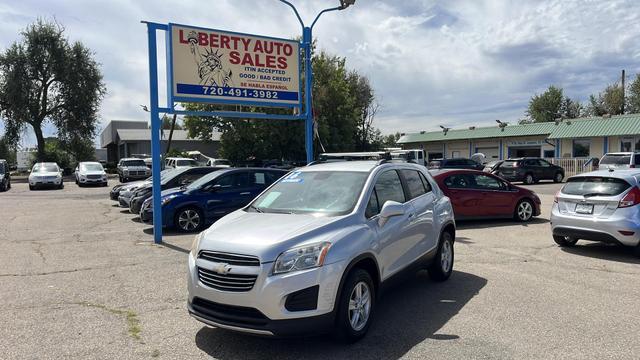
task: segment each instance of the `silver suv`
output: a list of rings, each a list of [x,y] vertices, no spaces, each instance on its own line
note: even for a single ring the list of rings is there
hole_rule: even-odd
[[[579,239],[612,243],[635,247],[636,254],[640,255],[640,190],[639,186],[640,170],[635,169],[623,170],[615,170],[611,169],[586,173],[571,177],[555,197],[551,215],[551,225],[554,241],[562,247],[575,245]]]
[[[437,282],[447,280],[452,272],[454,257],[455,224],[450,200],[440,190],[424,166],[406,163],[365,161],[319,163],[294,170],[271,186],[244,208],[225,216],[195,238],[189,258],[188,309],[191,315],[204,323],[221,328],[261,335],[286,336],[325,332],[333,329],[344,340],[352,342],[364,336],[369,328],[382,283],[405,270],[428,269],[430,277]]]

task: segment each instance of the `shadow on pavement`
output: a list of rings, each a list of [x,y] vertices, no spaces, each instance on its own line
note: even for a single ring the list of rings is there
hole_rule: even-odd
[[[475,229],[479,229],[501,227],[527,227],[531,225],[548,223],[550,220],[540,217],[536,217],[527,222],[519,222],[515,220],[508,219],[504,219],[470,220],[457,220],[456,222],[457,230]]]
[[[594,242],[589,242],[579,241],[574,247],[562,247],[561,249],[566,252],[571,254],[594,258],[632,264],[640,264],[640,258],[634,254],[634,248],[624,246]]]
[[[406,281],[399,283],[386,292],[378,302],[374,322],[366,337],[356,344],[346,345],[329,336],[294,339],[274,339],[249,336],[215,328],[205,327],[198,331],[195,338],[196,345],[211,356],[221,359],[396,359],[401,357],[418,344],[427,339],[446,341],[460,338],[454,334],[441,334],[437,332],[468,303],[487,283],[486,279],[467,273],[455,271],[447,282],[439,283],[430,281],[426,272],[422,271]]]

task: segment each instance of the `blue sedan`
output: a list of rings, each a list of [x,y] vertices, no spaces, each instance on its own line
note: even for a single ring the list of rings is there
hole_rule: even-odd
[[[210,224],[221,217],[247,205],[255,197],[274,182],[287,173],[286,171],[274,169],[254,168],[230,168],[211,173],[202,177],[185,187],[166,190],[161,193],[163,227],[173,227],[179,231],[188,232],[201,230],[206,224]],[[153,222],[153,213],[152,198],[148,198],[143,204],[140,213],[141,220],[148,223]]]

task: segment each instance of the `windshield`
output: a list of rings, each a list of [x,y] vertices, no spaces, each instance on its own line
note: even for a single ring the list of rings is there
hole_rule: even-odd
[[[491,167],[491,168],[499,164],[501,162],[499,161],[490,161],[492,162],[488,162],[485,166],[487,167]]]
[[[189,190],[198,189],[212,180],[221,174],[226,173],[226,171],[216,171],[205,175],[194,181],[185,188]]]
[[[316,213],[328,215],[340,215],[350,213],[354,207],[369,173],[363,172],[329,171],[294,171],[282,179],[270,189],[255,200],[253,204],[257,211],[280,213]]]
[[[163,172],[161,172],[161,185],[165,185],[170,181],[180,174],[186,171],[188,171],[188,169],[181,168],[183,169],[171,169],[163,170]]]
[[[32,172],[36,173],[41,172],[60,172],[59,167],[55,164],[35,164],[32,170]]]
[[[104,171],[104,170],[101,164],[97,163],[85,163],[87,164],[82,164],[80,165],[80,169],[83,171]]]
[[[216,165],[231,165],[231,163],[227,160],[215,160],[214,163]]]
[[[628,165],[630,164],[631,156],[627,154],[606,154],[602,159],[600,163],[600,165]]]
[[[133,167],[135,166],[146,167],[146,166],[145,162],[141,159],[137,160],[129,160],[123,161],[122,166],[127,167]]]
[[[622,179],[605,177],[578,177],[576,178],[570,178],[567,183],[562,189],[561,192],[568,195],[595,196],[599,195],[602,196],[614,196],[620,194],[630,187],[628,183]]]
[[[176,162],[176,166],[197,166],[197,162],[194,160],[177,160]]]

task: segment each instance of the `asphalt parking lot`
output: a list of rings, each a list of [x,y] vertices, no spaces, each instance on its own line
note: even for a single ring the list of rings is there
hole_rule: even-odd
[[[229,359],[394,359],[399,358],[498,359],[636,359],[640,353],[640,281],[640,262],[629,249],[581,242],[575,249],[561,250],[552,240],[548,222],[550,207],[559,184],[540,184],[529,187],[539,193],[543,203],[543,216],[525,225],[505,220],[458,223],[455,272],[447,283],[434,283],[422,272],[396,286],[379,301],[375,321],[366,339],[353,345],[343,345],[327,337],[277,340],[252,337],[207,327],[189,317],[186,310],[186,258],[194,235],[165,234],[165,245],[152,245],[151,228],[108,199],[109,188],[80,188],[69,182],[63,190],[29,191],[27,185],[15,183],[11,191],[0,194],[0,359],[125,359],[134,358],[189,359],[206,358]]]

